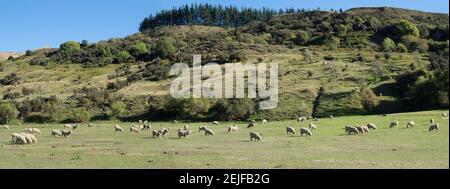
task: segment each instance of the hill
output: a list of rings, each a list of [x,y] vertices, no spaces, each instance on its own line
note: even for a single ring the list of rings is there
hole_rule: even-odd
[[[0,52],[0,61],[2,60],[6,60],[10,57],[18,57],[22,55],[23,55],[23,53],[13,52]]]
[[[212,26],[163,24],[150,27],[124,38],[115,38],[95,43],[69,41],[54,49],[42,49],[33,51],[13,60],[0,62],[0,91],[4,102],[11,102],[20,112],[19,117],[24,121],[36,122],[69,121],[81,122],[91,119],[108,119],[117,117],[121,119],[172,119],[205,120],[267,119],[272,120],[292,119],[299,116],[326,117],[333,115],[353,115],[387,113],[448,107],[448,16],[394,8],[355,8],[344,12],[330,11],[287,11],[262,20],[257,19],[235,27],[226,26],[222,27]],[[170,65],[177,62],[191,62],[193,54],[201,54],[203,62],[217,62],[223,66],[227,63],[280,63],[279,99],[278,108],[271,110],[258,110],[257,100],[245,99],[179,100],[168,97],[170,81],[174,78],[167,76]],[[228,110],[243,110],[238,112]]]

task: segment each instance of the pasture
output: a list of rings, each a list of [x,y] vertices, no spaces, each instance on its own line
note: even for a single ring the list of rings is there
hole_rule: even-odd
[[[263,125],[258,122],[256,127],[248,129],[245,122],[237,122],[240,130],[230,134],[225,131],[233,122],[221,123],[218,127],[208,123],[188,123],[193,133],[190,137],[179,139],[176,135],[177,129],[183,127],[184,123],[152,122],[152,129],[157,129],[161,127],[169,127],[170,131],[167,137],[153,139],[150,131],[143,130],[140,134],[133,134],[129,132],[129,127],[134,123],[117,123],[124,129],[124,133],[114,133],[114,122],[96,122],[96,127],[87,127],[86,123],[75,130],[73,135],[67,138],[57,138],[50,136],[51,129],[63,129],[63,124],[24,124],[20,126],[13,125],[9,130],[0,129],[0,168],[440,168],[449,169],[449,121],[441,116],[442,110],[409,113],[391,114],[385,117],[380,115],[339,117],[333,119],[323,118],[318,121],[309,120],[305,122],[289,121],[270,121]],[[38,144],[20,145],[10,145],[10,134],[14,132],[20,132],[29,127],[39,128],[43,133],[37,136]],[[375,123],[378,129],[365,134],[355,135],[346,135],[343,128],[347,125],[365,125],[369,122]],[[308,127],[309,122],[314,122],[318,127],[311,137],[300,137],[298,131],[300,127]],[[199,126],[207,126],[215,131],[215,136],[205,136],[197,131]],[[256,131],[262,134],[263,139],[259,142],[250,142],[249,131]],[[432,117],[440,126],[440,130],[436,132],[428,132],[429,121]],[[297,135],[293,136],[285,134],[287,125],[296,128]],[[396,118],[400,123],[398,128],[389,129],[389,123]],[[410,120],[414,120],[417,125],[413,128],[406,129],[406,123]]]

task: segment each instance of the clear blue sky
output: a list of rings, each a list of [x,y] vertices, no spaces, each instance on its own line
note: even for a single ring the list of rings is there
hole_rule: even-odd
[[[378,6],[385,6],[398,7],[432,12],[449,13],[449,0],[326,0],[215,0],[211,1],[177,0],[165,0],[161,1],[151,0],[0,0],[0,52],[7,51],[22,51],[44,47],[57,47],[63,42],[70,40],[80,41],[84,39],[93,42],[104,40],[114,37],[123,37],[137,32],[140,21],[145,17],[160,10],[184,4],[209,2],[213,4],[232,5],[257,8],[268,7],[276,9],[293,7],[298,8],[308,8],[337,9],[341,8],[345,10],[349,8],[365,6],[371,7]]]

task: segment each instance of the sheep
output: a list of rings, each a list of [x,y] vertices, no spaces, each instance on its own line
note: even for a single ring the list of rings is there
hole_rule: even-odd
[[[72,129],[73,127],[73,125],[69,124],[64,124],[64,128]]]
[[[7,125],[4,125],[2,128],[7,130],[11,128]]]
[[[360,131],[362,132],[360,133],[366,133],[370,132],[370,129],[366,126],[359,126],[356,128]]]
[[[37,141],[37,140],[34,135],[27,133],[20,133],[20,135],[24,136],[27,142],[27,144],[29,144],[36,143]]]
[[[162,136],[165,136],[167,133],[168,135],[169,129],[170,128],[160,128],[159,131],[160,131]]]
[[[377,129],[376,125],[372,123],[368,123],[367,126],[370,130],[371,129],[376,130]]]
[[[307,117],[306,116],[302,116],[298,118],[297,121],[302,122],[307,120]]]
[[[292,133],[294,136],[296,134],[295,129],[292,127],[288,126],[287,128],[286,126],[286,133],[288,134]]]
[[[142,126],[144,127],[140,130],[144,129],[148,129],[147,130],[151,129],[151,124],[146,120],[145,120]]]
[[[41,131],[39,129],[35,128],[25,128],[24,131],[31,134],[35,134],[36,135],[41,134]]]
[[[209,136],[208,135],[214,136],[214,133],[212,129],[207,128],[203,131],[205,131],[205,136]]]
[[[155,138],[155,136],[159,138],[160,137],[162,133],[161,130],[153,130],[152,133],[152,137]]]
[[[312,136],[312,135],[311,131],[307,128],[300,128],[300,134],[301,136],[305,135],[308,136]]]
[[[130,127],[130,133],[140,133],[140,129],[134,126]]]
[[[199,132],[204,131],[208,128],[205,126],[200,126],[199,128]]]
[[[51,132],[51,136],[57,137],[61,137],[62,135],[62,134],[61,130],[52,130]]]
[[[217,121],[213,121],[212,124],[215,125],[219,125],[221,124]]]
[[[333,115],[330,115],[330,119],[333,119],[334,118]]]
[[[446,112],[442,112],[442,117],[447,117],[447,113]]]
[[[266,124],[267,122],[266,118],[265,120],[264,118],[261,122],[261,124]]]
[[[95,124],[89,123],[88,122],[88,127],[95,127]]]
[[[25,138],[26,137],[18,133],[12,133],[11,136],[11,143],[14,144],[27,144],[27,139]]]
[[[438,131],[439,129],[439,124],[437,123],[432,123],[429,128],[429,130],[430,132],[434,130]]]
[[[184,137],[185,138],[189,135],[191,134],[191,130],[179,129],[177,135],[178,133],[178,138]]]
[[[77,125],[72,126],[72,130],[76,130],[74,129],[78,128],[79,124],[75,124]]]
[[[434,118],[430,119],[430,123],[435,123],[434,119],[432,119]]]
[[[409,121],[406,126],[407,128],[412,127],[410,128],[414,128],[415,124],[415,122],[413,121]]]
[[[252,122],[248,124],[247,127],[247,128],[251,128],[256,126],[256,123]]]
[[[390,128],[393,128],[398,126],[399,124],[400,123],[396,120],[392,121],[390,124]]]
[[[365,133],[364,129],[360,126],[355,126],[355,127],[358,131],[358,132],[362,134]]]
[[[250,135],[249,133],[251,141],[258,141],[262,140],[262,138],[261,134],[260,134],[256,132],[250,132]]]
[[[317,125],[316,125],[312,123],[309,124],[309,129],[311,130],[315,129],[313,130],[317,130]]]
[[[141,124],[144,122],[142,120],[138,120],[138,123]]]
[[[360,133],[356,127],[352,126],[346,126],[345,128],[345,132],[348,134],[359,134]]]
[[[66,138],[66,137],[70,136],[73,132],[70,130],[61,130],[62,137]]]
[[[239,128],[236,124],[232,126],[229,126],[227,132],[229,133],[235,131],[237,131]]]
[[[313,121],[317,121],[316,122],[320,120],[318,118],[314,118]]]
[[[123,134],[123,128],[121,127],[117,124],[115,124],[115,128],[114,126],[115,130],[115,132],[122,132]]]
[[[186,130],[190,129],[189,128],[188,124],[184,124],[184,129]]]

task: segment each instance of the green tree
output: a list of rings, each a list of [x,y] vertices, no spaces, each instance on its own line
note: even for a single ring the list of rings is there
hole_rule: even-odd
[[[374,108],[379,105],[379,101],[377,97],[370,88],[366,87],[362,87],[360,92],[361,94],[361,102],[365,110],[370,113],[373,113]]]
[[[67,42],[66,42],[60,45],[60,51],[64,52],[62,53],[71,54],[76,53],[80,51],[81,49],[80,44],[78,42],[74,41],[69,41]]]
[[[295,40],[295,44],[300,45],[306,45],[310,39],[310,35],[305,31],[301,30],[297,32],[295,36],[296,36]]]
[[[175,39],[171,37],[162,37],[162,38],[158,40],[156,45],[155,50],[156,56],[157,56],[164,59],[167,58],[168,58],[174,54],[177,50],[174,44],[175,44]]]
[[[130,46],[129,50],[130,54],[137,58],[139,58],[146,54],[150,52],[146,44],[142,42],[137,42],[139,43],[136,43]]]
[[[341,37],[343,37],[347,35],[347,33],[348,29],[346,25],[342,24],[340,24],[337,28],[337,35]]]
[[[401,37],[407,35],[411,35],[415,37],[419,37],[420,35],[419,29],[418,29],[416,25],[406,20],[400,20],[399,22],[395,24],[395,31],[398,37]]]
[[[115,118],[116,118],[123,115],[126,109],[126,105],[122,102],[120,101],[116,101],[112,103],[111,108],[111,116]]]
[[[72,121],[76,123],[86,122],[90,120],[90,114],[88,110],[86,108],[82,107],[81,108],[77,108],[73,109],[70,115],[71,122]]]
[[[114,59],[114,63],[127,63],[134,62],[134,57],[130,55],[127,51],[121,51],[118,53],[117,54]]]
[[[386,51],[390,51],[394,49],[395,49],[396,45],[394,41],[391,39],[387,37],[387,38],[384,39],[381,45],[382,50]]]
[[[15,106],[11,103],[1,103],[0,106],[0,124],[10,124],[15,122],[19,113],[19,112]]]

